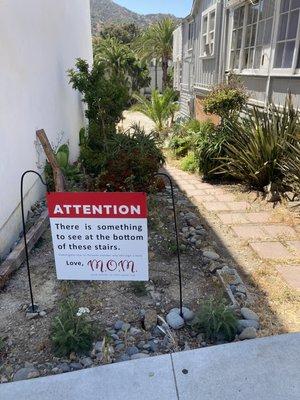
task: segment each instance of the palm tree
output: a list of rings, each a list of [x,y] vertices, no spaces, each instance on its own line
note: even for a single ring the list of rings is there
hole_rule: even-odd
[[[145,97],[137,94],[133,95],[137,102],[132,108],[133,110],[138,111],[142,113],[148,117],[155,123],[157,131],[162,132],[167,126],[168,119],[173,117],[176,111],[178,110],[178,106],[175,102],[175,92],[171,89],[166,89],[163,94],[160,94],[158,90],[154,90],[151,95],[151,99],[149,100]]]
[[[148,60],[156,59],[161,61],[162,65],[163,75],[163,86],[164,90],[167,86],[168,76],[168,70],[169,62],[172,58],[173,46],[173,33],[176,25],[174,21],[170,18],[166,18],[152,25],[142,33],[142,34],[138,39],[136,45],[136,49],[139,55],[140,56]]]

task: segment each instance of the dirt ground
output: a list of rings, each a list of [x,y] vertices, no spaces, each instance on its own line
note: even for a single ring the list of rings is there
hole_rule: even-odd
[[[24,265],[18,270],[0,294],[0,337],[4,338],[6,345],[5,352],[2,356],[2,370],[5,370],[6,376],[12,376],[13,372],[27,363],[52,366],[58,360],[54,355],[51,348],[50,335],[52,321],[57,314],[60,301],[65,298],[74,297],[80,307],[88,307],[93,321],[97,323],[100,332],[104,332],[120,319],[135,325],[140,326],[140,313],[142,309],[155,308],[158,314],[164,317],[170,309],[179,306],[179,291],[177,257],[175,253],[175,243],[172,211],[168,191],[160,194],[152,196],[149,201],[149,245],[150,267],[150,282],[146,284],[146,291],[141,295],[133,283],[127,282],[96,282],[58,281],[56,278],[50,230],[46,231],[30,254],[30,261],[34,298],[40,309],[46,311],[46,316],[35,319],[27,319],[25,311],[29,303],[29,293],[26,269]],[[205,271],[201,252],[193,246],[185,247],[181,257],[182,265],[184,305],[196,311],[201,300],[224,295],[223,289],[217,279]],[[182,195],[176,194],[180,199],[178,209],[180,230],[186,224],[182,211],[187,212],[195,209]],[[203,242],[204,247],[210,246],[214,239],[208,233]]]

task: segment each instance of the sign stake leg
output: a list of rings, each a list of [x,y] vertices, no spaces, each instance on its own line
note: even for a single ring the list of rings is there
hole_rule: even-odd
[[[31,170],[27,170],[22,174],[21,179],[20,191],[21,193],[21,203],[22,223],[23,233],[25,252],[26,259],[27,273],[29,286],[30,296],[31,305],[28,307],[27,312],[30,313],[36,313],[38,310],[38,306],[34,304],[34,299],[33,294],[31,277],[29,259],[29,255],[27,242],[26,231],[26,224],[24,208],[23,184],[23,182],[26,174],[33,173],[37,175],[45,186],[47,186],[42,177],[38,172]]]

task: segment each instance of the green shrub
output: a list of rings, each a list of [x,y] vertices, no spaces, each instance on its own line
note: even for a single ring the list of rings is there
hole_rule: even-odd
[[[87,145],[83,146],[81,149],[80,159],[86,171],[90,176],[89,190],[102,191],[149,191],[155,188],[157,181],[155,175],[164,162],[164,157],[158,145],[158,141],[155,134],[146,134],[145,131],[138,126],[133,126],[132,129],[124,133],[113,134],[109,135],[103,143],[93,148]]]
[[[78,308],[74,300],[75,299],[69,299],[61,303],[58,316],[55,317],[53,323],[51,337],[55,353],[60,356],[66,356],[73,351],[78,353],[87,351],[91,348],[93,337],[93,332],[91,324],[87,317],[87,309],[82,308]]]
[[[248,95],[245,89],[235,77],[229,77],[228,83],[217,84],[205,98],[203,102],[204,112],[210,114],[215,114],[219,116],[223,119],[227,119],[231,118],[239,113],[245,105],[248,99]]]
[[[283,178],[283,173],[282,168],[284,160],[289,159],[295,159],[295,145],[299,137],[299,122],[297,113],[294,109],[290,97],[286,102],[283,108],[276,107],[275,105],[270,105],[266,111],[255,107],[248,108],[245,116],[237,120],[234,120],[228,123],[229,139],[224,145],[225,151],[225,155],[220,171],[229,175],[251,186],[261,190],[268,185],[279,185]]]
[[[127,77],[120,71],[115,71],[110,64],[103,61],[94,62],[93,67],[90,68],[88,62],[82,59],[77,59],[75,68],[68,71],[69,76],[72,87],[82,93],[83,97],[83,101],[87,106],[85,114],[89,121],[89,126],[93,125],[98,128],[93,131],[100,137],[97,139],[101,140],[108,134],[115,132],[115,126],[122,118],[122,114],[128,105],[130,100],[129,85]]]
[[[141,297],[147,295],[147,288],[145,282],[141,281],[134,281],[130,283],[130,285],[134,294],[139,297]]]
[[[132,107],[132,110],[137,111],[142,113],[152,120],[155,124],[157,131],[161,132],[167,128],[168,121],[171,117],[172,120],[176,111],[178,111],[179,107],[175,101],[176,93],[171,89],[166,89],[162,94],[157,90],[153,90],[151,94],[151,99],[147,99],[146,97],[136,94],[132,97],[138,102]]]
[[[169,146],[169,147],[176,158],[185,157],[188,153],[188,152],[192,150],[194,146],[194,138],[192,134],[186,133],[186,135],[182,137],[180,136],[174,136],[170,139]]]
[[[202,144],[202,142],[206,140],[206,137],[210,135],[216,129],[213,123],[209,121],[202,122],[192,119],[175,124],[173,131],[173,135],[169,143],[169,147],[174,155],[179,158],[180,157],[185,157],[189,152],[193,152],[197,153]]]
[[[213,300],[211,299],[201,305],[200,310],[196,315],[193,324],[193,329],[199,332],[204,333],[207,340],[213,340],[217,339],[218,334],[223,334],[226,340],[233,340],[235,336],[237,329],[237,318],[233,310],[227,307],[224,300]]]
[[[199,141],[198,146],[199,170],[203,175],[204,179],[211,179],[216,177],[215,170],[223,164],[221,157],[225,157],[225,144],[229,137],[229,132],[225,121],[225,123],[217,127],[208,134],[203,136],[201,141]]]
[[[300,143],[299,141],[293,145],[289,143],[287,149],[285,157],[280,167],[281,172],[283,176],[283,183],[289,191],[292,191],[295,196],[300,196]]]
[[[191,152],[185,156],[181,161],[181,163],[180,165],[182,170],[185,171],[189,172],[193,172],[197,171],[199,162],[198,161],[198,156],[193,152]]]
[[[59,147],[55,153],[56,158],[66,180],[67,190],[71,190],[76,187],[79,182],[80,182],[82,178],[82,174],[80,168],[80,167],[77,163],[73,164],[69,164],[69,148],[67,144],[64,144]],[[54,191],[55,188],[52,168],[48,161],[46,162],[44,170],[47,184],[50,191]]]

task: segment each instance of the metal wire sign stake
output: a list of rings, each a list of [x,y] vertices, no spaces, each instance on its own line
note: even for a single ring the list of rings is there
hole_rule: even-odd
[[[24,208],[23,191],[23,184],[24,178],[27,174],[32,173],[37,175],[40,179],[43,185],[47,186],[47,192],[49,192],[47,184],[39,173],[33,170],[27,170],[22,174],[21,181],[21,204],[22,218],[23,234],[25,249],[26,262],[28,279],[30,295],[31,304],[26,311],[29,313],[36,313],[38,310],[38,306],[34,302],[30,269],[29,259],[29,255],[27,242],[26,229],[26,224]],[[177,253],[178,267],[179,289],[180,313],[181,317],[183,317],[183,305],[182,284],[181,261],[180,255],[179,240],[177,222],[175,200],[173,183],[169,175],[165,173],[158,173],[154,176],[161,176],[167,179],[169,182],[171,190],[172,201],[174,220],[174,226],[176,241]]]
[[[36,174],[40,179],[43,185],[47,187],[48,192],[48,188],[42,177],[39,173],[33,170],[27,170],[22,174],[21,181],[20,189],[21,193],[21,204],[22,220],[23,234],[25,250],[26,262],[29,287],[31,303],[27,310],[28,313],[34,313],[38,312],[38,307],[34,302],[34,301],[31,278],[29,260],[29,255],[27,242],[26,229],[26,224],[24,208],[23,191],[23,183],[25,175],[31,173]]]
[[[180,305],[180,316],[183,317],[183,307],[182,280],[181,265],[181,261],[179,243],[178,229],[177,222],[176,210],[175,201],[174,190],[173,183],[171,178],[168,174],[164,173],[156,173],[155,176],[161,176],[166,178],[169,182],[171,190],[172,202],[173,211],[174,219],[174,226],[176,241],[177,254],[178,266],[179,289]]]

